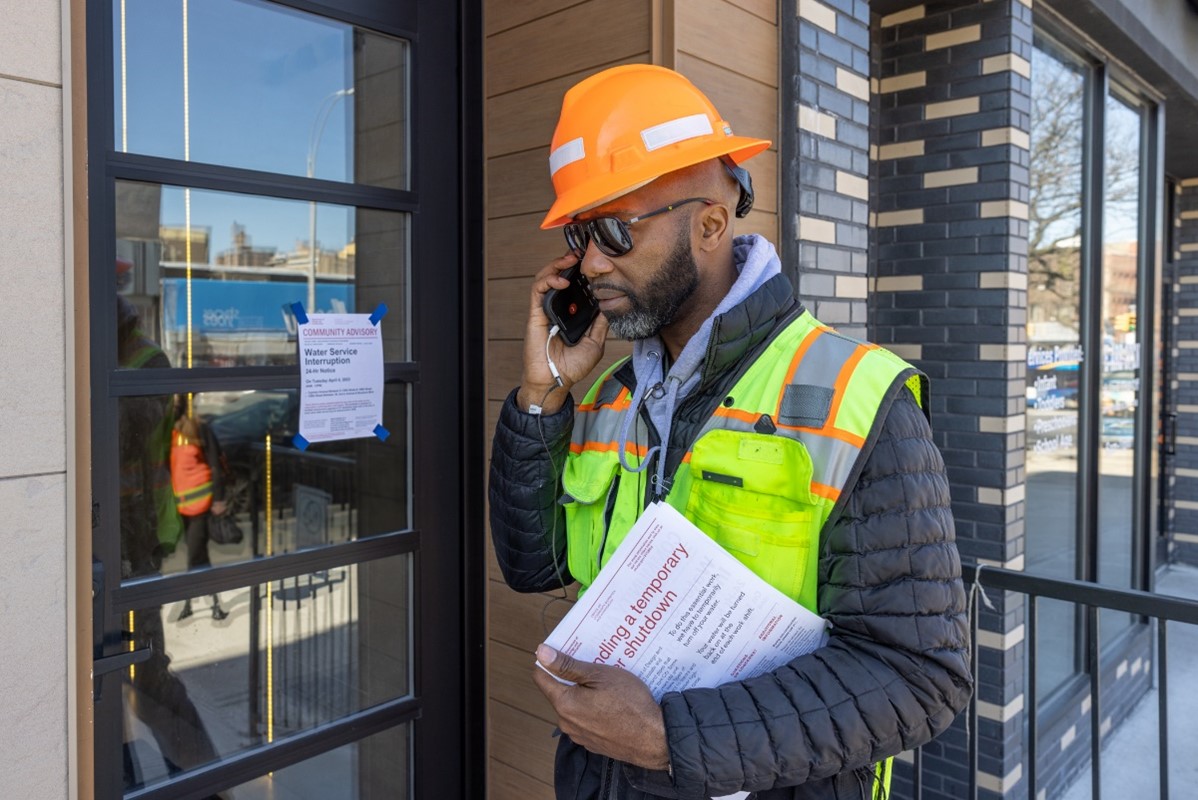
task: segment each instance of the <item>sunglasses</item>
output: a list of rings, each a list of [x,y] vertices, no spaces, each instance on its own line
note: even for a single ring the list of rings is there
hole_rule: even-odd
[[[633,224],[651,217],[666,213],[689,203],[700,202],[710,206],[716,203],[712,200],[696,197],[678,201],[666,206],[637,216],[625,221],[613,216],[603,216],[580,222],[567,223],[564,227],[564,233],[568,246],[580,261],[584,256],[589,244],[593,240],[598,250],[609,257],[621,257],[631,251],[633,243],[629,229]]]

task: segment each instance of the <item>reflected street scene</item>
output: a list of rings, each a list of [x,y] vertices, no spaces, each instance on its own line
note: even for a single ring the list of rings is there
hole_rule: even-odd
[[[410,557],[400,556],[290,578],[222,594],[224,617],[217,619],[199,611],[181,620],[182,602],[132,616],[139,637],[153,636],[161,650],[150,662],[131,667],[124,683],[126,790],[157,784],[176,774],[297,733],[410,692],[409,651]],[[221,795],[231,800],[402,797],[409,769],[406,727],[329,752],[319,759],[265,777]],[[381,785],[395,793],[379,793]]]
[[[395,423],[395,432],[386,441],[363,439],[332,442],[302,452],[291,443],[298,427],[298,390],[226,392],[208,392],[179,397],[121,398],[122,436],[133,452],[161,450],[159,488],[132,488],[133,495],[153,500],[153,524],[138,522],[134,515],[151,513],[144,504],[126,503],[121,517],[126,529],[143,528],[153,535],[125,537],[122,546],[127,578],[179,572],[362,539],[410,528],[408,429],[408,386],[396,384],[384,389],[384,418]],[[202,516],[207,531],[189,538],[193,485],[209,488],[213,506]],[[178,432],[186,425],[204,431],[205,449],[189,463],[180,456],[180,443],[189,441]],[[163,426],[175,433],[168,446],[155,444]],[[161,408],[160,415],[141,421],[136,409]],[[199,460],[199,476],[179,474]],[[210,535],[217,516],[221,529],[216,537]],[[198,539],[205,539],[206,551],[199,552]]]
[[[119,292],[139,313],[144,329],[155,337],[174,366],[187,368],[291,365],[297,363],[295,302],[311,312],[352,313],[387,303],[389,311],[384,333],[384,358],[389,361],[407,361],[406,311],[407,214],[127,181],[117,181],[117,254],[132,266]]]

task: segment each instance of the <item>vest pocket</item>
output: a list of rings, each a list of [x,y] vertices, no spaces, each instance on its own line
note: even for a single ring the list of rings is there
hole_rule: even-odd
[[[592,582],[598,570],[598,551],[602,543],[606,526],[605,517],[610,495],[615,485],[615,478],[620,466],[616,457],[606,458],[607,454],[594,457],[599,463],[579,464],[586,456],[567,460],[562,479],[562,487],[567,497],[564,506],[566,519],[568,564],[572,576],[585,587]]]
[[[812,468],[809,454],[801,442],[781,436],[718,429],[707,432],[693,447],[690,461],[691,487],[685,511],[687,517],[758,576],[795,600],[800,597],[813,543],[818,538],[819,512],[810,491]]]

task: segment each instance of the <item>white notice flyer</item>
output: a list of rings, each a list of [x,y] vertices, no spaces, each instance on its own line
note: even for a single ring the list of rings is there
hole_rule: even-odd
[[[633,672],[646,683],[656,700],[667,692],[697,687],[710,687],[763,674],[826,643],[825,621],[759,578],[668,504],[659,502],[645,510],[584,595],[546,639],[548,645],[581,661],[618,666]]]
[[[382,427],[383,374],[383,349],[380,326],[369,314],[312,314],[297,328],[301,379],[299,437],[301,449],[309,443],[376,436],[385,431]]]

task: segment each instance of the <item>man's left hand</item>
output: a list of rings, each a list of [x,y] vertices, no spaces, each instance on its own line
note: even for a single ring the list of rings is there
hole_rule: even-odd
[[[558,727],[573,741],[589,751],[648,769],[665,771],[669,764],[669,754],[662,712],[646,685],[633,674],[619,667],[582,663],[543,644],[537,648],[537,658],[547,671],[576,684],[572,686],[558,682],[539,668],[533,670],[534,681],[553,706],[558,716]]]

